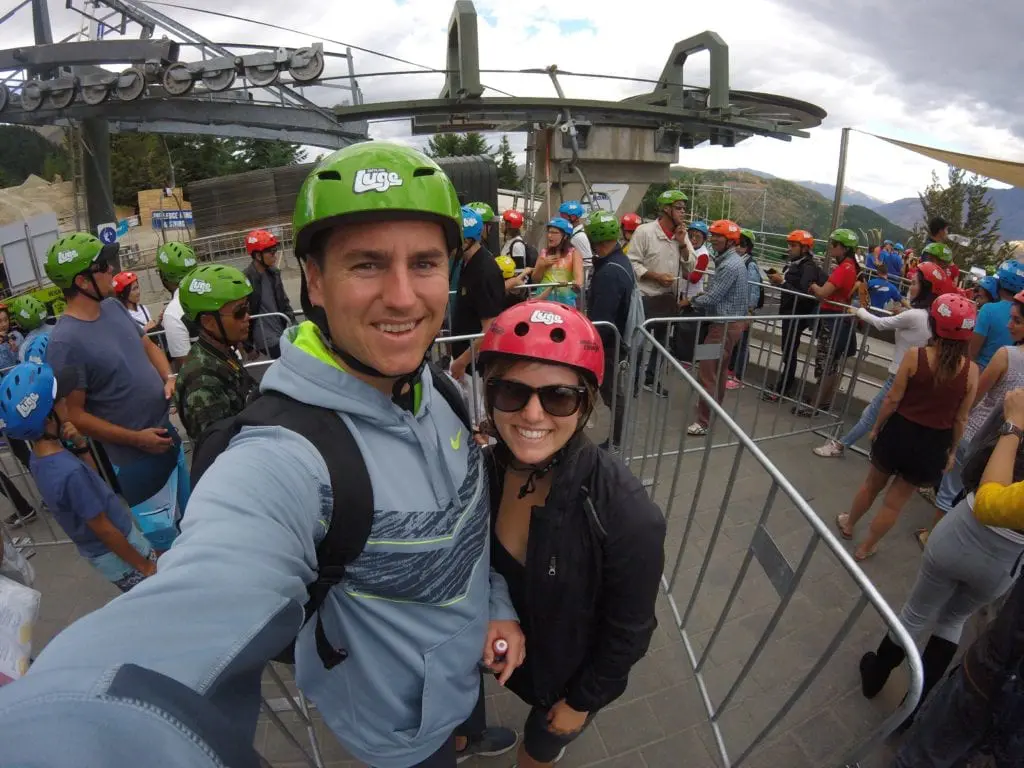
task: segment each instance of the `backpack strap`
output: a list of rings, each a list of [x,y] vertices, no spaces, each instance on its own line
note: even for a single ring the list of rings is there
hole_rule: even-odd
[[[475,429],[471,422],[471,417],[461,392],[449,376],[431,361],[426,364],[430,371],[434,388],[444,399],[467,428],[472,431]]]
[[[336,414],[325,417],[325,409],[303,403],[277,392],[269,391],[242,412],[236,420],[237,427],[275,425],[294,431],[309,440],[319,452],[327,466],[333,493],[333,512],[325,535],[317,548],[317,577],[308,587],[309,598],[305,606],[305,622],[317,614],[315,637],[317,652],[327,670],[347,659],[347,649],[332,646],[325,633],[319,611],[331,589],[343,580],[347,567],[363,550],[371,530],[374,508],[371,480],[359,447],[344,420]]]

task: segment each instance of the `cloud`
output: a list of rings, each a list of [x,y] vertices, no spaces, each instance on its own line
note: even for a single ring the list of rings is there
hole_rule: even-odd
[[[519,70],[556,64],[563,70],[653,79],[659,76],[674,42],[707,29],[718,30],[729,44],[732,88],[782,94],[823,106],[830,116],[809,138],[783,142],[755,137],[732,149],[701,147],[681,153],[680,163],[701,167],[751,167],[785,177],[835,182],[840,129],[845,126],[972,153],[1024,159],[1024,95],[1013,81],[1024,68],[1023,48],[1011,44],[1012,35],[1020,30],[1020,2],[1007,0],[999,8],[957,5],[953,0],[869,0],[853,5],[834,0],[732,0],[686,6],[685,12],[674,11],[659,0],[592,0],[585,14],[554,0],[477,0],[481,68],[488,70]],[[291,4],[283,15],[280,0],[252,0],[218,7],[245,18],[280,23],[305,33],[292,35],[237,21],[155,6],[216,40],[299,46],[322,34],[328,51],[342,51],[345,43],[385,52],[434,69],[445,68],[445,42],[453,0],[366,0],[362,3]],[[879,141],[854,134],[846,184],[886,200],[916,194],[940,165]],[[438,96],[445,76],[436,72],[395,76],[369,75],[419,68],[355,50],[354,65],[367,103]],[[652,84],[562,75],[560,81],[568,96],[614,100],[651,90]],[[482,82],[517,95],[555,95],[547,75],[486,71]],[[410,137],[407,120],[373,124],[372,135],[379,138],[403,137],[420,146],[426,138]],[[3,26],[9,46],[31,42],[31,24],[27,13]],[[693,85],[707,85],[708,56],[696,55],[688,63],[684,80]],[[50,3],[57,36],[78,27],[78,15]],[[322,88],[307,91],[321,104],[339,103],[348,93]],[[345,61],[330,61],[329,74],[345,73]],[[524,136],[512,136],[514,149],[523,150]]]

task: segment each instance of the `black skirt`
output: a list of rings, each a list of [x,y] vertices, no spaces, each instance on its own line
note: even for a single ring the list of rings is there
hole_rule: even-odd
[[[918,487],[935,486],[941,479],[952,443],[952,429],[936,429],[913,422],[896,413],[888,419],[872,446],[871,460],[876,469],[884,473],[897,476]]]

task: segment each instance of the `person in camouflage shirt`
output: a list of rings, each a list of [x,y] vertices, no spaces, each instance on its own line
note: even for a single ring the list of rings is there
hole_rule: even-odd
[[[186,429],[197,447],[205,432],[215,421],[236,415],[244,408],[257,388],[256,383],[242,364],[239,349],[248,338],[250,329],[248,297],[252,290],[251,284],[241,271],[227,265],[205,265],[192,270],[180,287],[180,299],[186,318],[198,328],[198,341],[192,347],[179,373],[176,388],[179,414]]]

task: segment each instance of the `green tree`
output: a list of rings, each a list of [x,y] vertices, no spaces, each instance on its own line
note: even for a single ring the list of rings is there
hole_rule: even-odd
[[[257,170],[296,165],[305,161],[306,154],[299,144],[276,141],[252,139],[244,139],[237,143],[239,155],[235,158],[240,161],[245,170]]]
[[[57,168],[57,157],[66,154],[62,148],[53,144],[36,131],[22,126],[2,125],[0,129],[0,167],[7,185],[20,185],[31,175],[52,178],[46,175],[47,158],[52,156],[51,167]]]
[[[437,158],[461,156],[488,155],[494,156],[494,152],[488,144],[482,134],[475,132],[469,132],[465,134],[441,133],[436,134],[429,139],[426,152],[430,157]]]
[[[515,191],[521,189],[521,180],[519,179],[516,160],[507,135],[503,135],[499,144],[497,155],[498,187]]]
[[[928,234],[926,221],[938,215],[950,222],[950,231],[970,239],[969,245],[954,244],[954,260],[962,267],[980,266],[985,267],[990,266],[998,260],[1001,254],[999,232],[1001,220],[994,217],[994,206],[988,196],[987,179],[975,174],[969,175],[961,169],[950,166],[945,186],[941,183],[937,174],[933,172],[931,183],[919,196],[923,212],[923,221],[913,229],[912,239],[918,247],[923,246]]]
[[[487,143],[483,135],[477,132],[467,132],[462,138],[462,156],[487,155],[494,156],[494,151]]]

